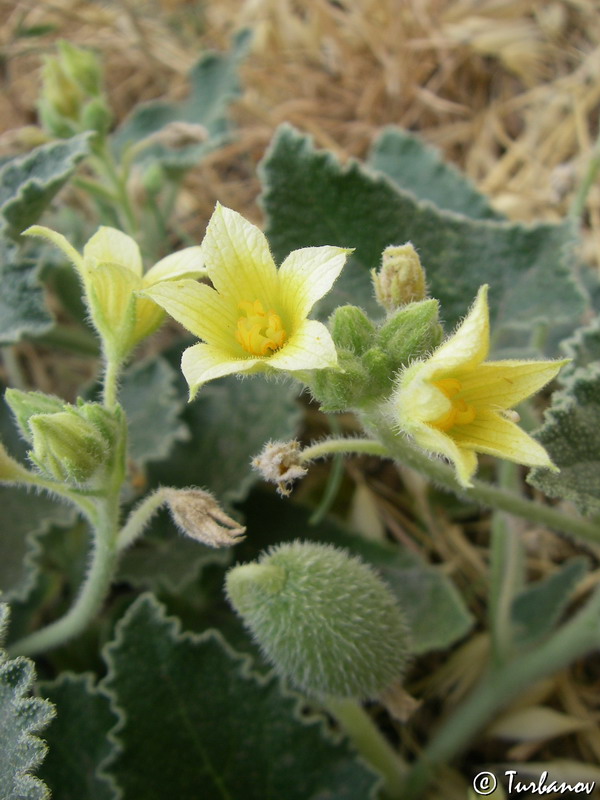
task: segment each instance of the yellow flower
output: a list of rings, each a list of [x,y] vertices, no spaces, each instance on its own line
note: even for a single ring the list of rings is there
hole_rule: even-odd
[[[185,278],[198,278],[206,275],[200,247],[190,247],[163,258],[144,274],[141,255],[138,245],[131,237],[114,228],[102,227],[89,239],[80,255],[64,236],[45,227],[35,225],[26,230],[25,234],[46,238],[62,250],[75,265],[82,280],[91,316],[95,326],[102,337],[110,358],[121,362],[139,342],[159,327],[165,316],[163,310],[150,299],[137,295],[140,291],[164,282]]]
[[[157,284],[144,292],[190,331],[204,341],[184,351],[181,367],[193,397],[204,382],[233,373],[249,373],[271,369],[294,372],[337,366],[336,348],[327,329],[322,323],[306,318],[314,304],[329,290],[341,271],[349,250],[331,246],[311,247],[293,251],[277,270],[263,233],[236,212],[217,204],[208,226],[202,249],[206,268],[214,288],[188,280]]]
[[[514,423],[519,416],[511,409],[551,380],[568,360],[552,361],[505,360],[485,362],[489,349],[489,313],[487,299],[488,286],[482,286],[469,313],[453,335],[426,360],[413,363],[402,372],[392,398],[393,412],[399,429],[413,437],[416,443],[427,451],[444,456],[454,463],[458,481],[465,487],[471,486],[471,479],[477,467],[477,452],[489,454],[530,466],[540,466],[556,469],[544,448]]]

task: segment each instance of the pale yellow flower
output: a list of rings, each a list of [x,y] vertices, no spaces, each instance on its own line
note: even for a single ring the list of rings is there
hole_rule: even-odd
[[[542,361],[508,360],[486,362],[489,350],[489,313],[487,299],[487,286],[482,286],[469,313],[457,330],[426,360],[413,363],[401,373],[392,398],[393,413],[399,429],[413,437],[418,445],[429,452],[445,456],[454,464],[458,481],[467,488],[477,467],[477,453],[485,453],[529,466],[539,466],[556,469],[544,448],[517,425],[518,415],[510,410],[548,383],[568,360]]]
[[[329,290],[341,271],[349,250],[332,246],[310,247],[293,251],[277,270],[264,234],[236,212],[217,204],[208,226],[202,249],[206,268],[214,288],[188,280],[157,284],[144,292],[190,331],[204,341],[184,351],[181,367],[193,397],[204,382],[233,373],[250,373],[272,369],[291,373],[337,366],[337,353],[329,332],[323,323],[306,318],[314,304]]]
[[[101,227],[86,243],[80,255],[63,235],[45,227],[35,225],[26,230],[25,234],[46,238],[62,250],[74,264],[82,280],[92,320],[103,339],[111,358],[120,361],[143,339],[159,327],[165,316],[163,310],[150,299],[139,296],[139,292],[163,282],[187,278],[198,278],[206,275],[200,246],[190,247],[164,257],[144,274],[140,250],[134,239],[118,230],[110,227]]]

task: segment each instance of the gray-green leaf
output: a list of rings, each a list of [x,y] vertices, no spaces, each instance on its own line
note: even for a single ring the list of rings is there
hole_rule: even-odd
[[[338,800],[362,800],[373,796],[376,777],[353,759],[347,748],[324,738],[319,722],[299,718],[297,696],[281,692],[275,678],[259,679],[248,672],[248,661],[233,652],[215,631],[200,636],[180,633],[176,620],[166,617],[161,606],[148,594],[135,602],[118,625],[116,638],[106,652],[109,670],[103,685],[113,696],[123,719],[114,733],[123,749],[107,765],[107,771],[116,778],[123,791],[123,800],[162,800],[166,797],[176,797],[180,800],[272,800],[323,800],[329,796]]]
[[[44,292],[38,280],[38,266],[20,257],[16,246],[0,235],[0,280],[2,287],[0,295],[0,345],[9,345],[21,340],[25,336],[41,336],[53,326],[53,320],[45,305]]]
[[[349,303],[361,306],[372,316],[381,315],[373,298],[369,270],[378,266],[385,246],[411,241],[419,252],[433,297],[441,300],[444,319],[452,326],[464,315],[482,283],[490,283],[490,305],[496,328],[507,327],[529,332],[534,323],[578,320],[585,302],[564,260],[571,258],[575,234],[570,223],[525,225],[487,220],[474,220],[437,208],[394,186],[387,178],[376,175],[353,162],[343,168],[329,153],[315,151],[309,139],[286,125],[280,128],[261,167],[264,189],[262,200],[268,219],[268,237],[278,261],[296,248],[329,244],[356,248],[333,289],[318,306],[321,317],[327,316],[337,305]]]
[[[0,800],[43,800],[48,797],[48,788],[31,773],[38,767],[46,752],[46,746],[36,735],[47,725],[54,713],[53,707],[48,701],[29,696],[35,676],[33,662],[23,657],[7,659],[5,652],[0,649]],[[8,620],[8,607],[2,603],[0,607],[0,641]]]
[[[438,150],[428,145],[419,137],[400,128],[390,126],[384,129],[373,145],[367,164],[373,169],[386,175],[400,188],[413,193],[418,199],[430,201],[439,208],[465,215],[474,219],[503,219],[502,215],[494,210],[485,196],[453,165],[444,162]]]
[[[5,235],[15,238],[26,228],[35,223],[56,194],[69,178],[78,162],[82,160],[88,153],[89,134],[85,133],[66,140],[62,140],[41,146],[27,154],[11,160],[0,168],[0,219]]]
[[[89,674],[84,676],[65,673],[54,682],[40,684],[40,692],[56,706],[57,714],[44,735],[50,750],[40,770],[40,775],[50,788],[54,800],[116,800],[118,793],[114,783],[100,771],[101,765],[115,750],[114,742],[107,735],[117,722],[117,717],[110,707],[109,697],[95,687]]]
[[[208,135],[206,141],[196,144],[192,144],[175,149],[160,143],[153,144],[142,150],[139,157],[144,162],[160,163],[167,168],[186,169],[197,163],[204,155],[222,142],[229,129],[228,107],[240,94],[238,75],[238,65],[247,52],[251,33],[245,29],[235,37],[232,49],[226,53],[209,52],[202,56],[189,74],[190,93],[187,99],[178,103],[155,101],[139,105],[114,135],[114,144],[118,151],[129,145],[135,143],[162,129],[170,123],[181,122],[204,126]]]

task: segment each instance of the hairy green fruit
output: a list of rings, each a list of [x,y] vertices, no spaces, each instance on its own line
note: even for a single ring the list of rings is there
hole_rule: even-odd
[[[235,567],[226,576],[226,591],[231,604],[241,616],[265,655],[282,675],[307,692],[343,697],[370,698],[377,696],[401,677],[409,652],[408,632],[404,616],[392,592],[370,567],[356,557],[329,545],[297,541],[272,548],[256,562]]]

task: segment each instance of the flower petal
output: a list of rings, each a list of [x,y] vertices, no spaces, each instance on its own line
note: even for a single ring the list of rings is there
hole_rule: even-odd
[[[325,325],[317,321],[311,320],[304,320],[285,345],[272,355],[265,359],[267,365],[276,369],[291,371],[330,368],[334,368],[338,366],[336,349],[330,334]]]
[[[174,253],[158,261],[143,277],[143,285],[147,287],[164,280],[190,279],[203,277],[208,274],[204,264],[201,246],[192,246]]]
[[[71,260],[81,274],[85,270],[83,258],[68,241],[63,235],[46,227],[37,225],[33,225],[22,232],[22,235],[37,236],[42,237],[46,239],[62,250],[65,255]]]
[[[447,373],[452,373],[459,377],[462,370],[470,371],[486,359],[489,349],[489,312],[487,299],[488,285],[482,285],[468,314],[450,338],[438,348],[426,362],[428,369],[428,377],[434,377]]]
[[[190,401],[194,397],[201,386],[208,381],[227,375],[239,372],[255,371],[265,359],[259,358],[236,359],[215,345],[200,343],[187,348],[182,355],[181,367],[183,374],[190,388]]]
[[[233,298],[235,305],[241,301],[253,302],[258,299],[266,309],[276,306],[279,295],[277,270],[264,235],[259,229],[236,212],[217,204],[208,226],[202,245],[202,249],[209,276],[216,290],[225,297]]]
[[[506,459],[518,463],[530,466],[540,466],[556,469],[545,449],[534,439],[514,423],[495,411],[479,409],[475,420],[467,425],[457,425],[452,428],[452,436],[459,448],[464,448]]]
[[[116,229],[103,226],[90,238],[84,247],[83,254],[85,261],[92,260],[97,263],[110,263],[119,265],[127,268],[140,277],[143,271],[141,254],[137,243],[128,235]]]
[[[425,424],[413,426],[411,433],[417,445],[430,452],[444,456],[454,464],[457,480],[465,488],[472,486],[471,480],[477,468],[477,457],[474,451],[463,447],[447,434]]]
[[[331,288],[344,266],[347,256],[353,250],[330,246],[300,248],[289,254],[279,269],[280,287],[283,308],[297,321],[305,318],[317,300],[321,299]]]
[[[227,300],[210,287],[192,280],[181,280],[179,281],[162,281],[144,290],[141,294],[153,300],[164,309],[176,320],[191,332],[208,343],[228,352],[230,358],[232,353],[241,357],[243,350],[234,337],[239,315],[231,300]]]
[[[478,366],[476,370],[461,377],[462,390],[461,395],[467,402],[479,405],[485,405],[501,409],[513,408],[523,400],[536,392],[556,376],[562,366],[569,362],[569,359],[550,361],[535,361],[505,360],[497,362],[487,362]]]

